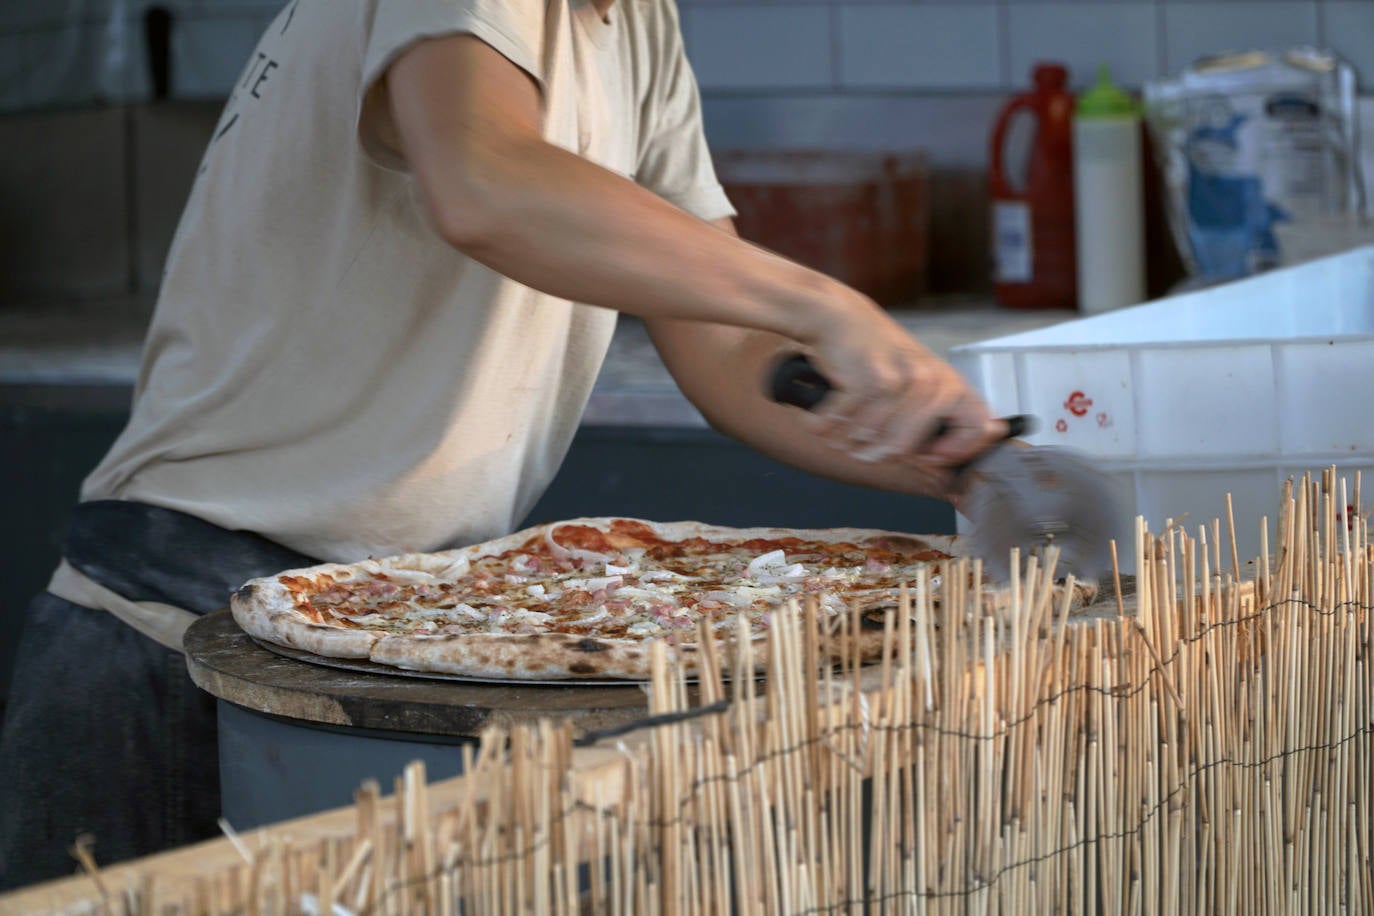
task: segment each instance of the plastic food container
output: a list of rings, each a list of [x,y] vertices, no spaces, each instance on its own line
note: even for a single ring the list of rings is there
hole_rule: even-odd
[[[925,152],[918,150],[887,153],[811,150],[726,151],[715,162],[719,177],[738,214],[736,225],[741,236],[848,284],[885,306],[910,304],[925,292],[927,275],[928,179]]]
[[[1195,535],[1197,525],[1226,518],[1226,494],[1232,494],[1241,562],[1259,555],[1261,518],[1269,516],[1271,544],[1281,482],[1289,476],[1334,465],[1353,482],[1355,470],[1374,471],[1374,245],[1241,280],[1043,329],[953,348],[950,358],[1000,413],[1029,413],[1039,418],[1041,426],[1028,442],[1077,448],[1093,455],[1118,482],[1126,514],[1117,540],[1124,571],[1130,571],[1135,514],[1143,514],[1155,532],[1169,519],[1182,520]],[[1374,494],[1374,473],[1365,484]]]

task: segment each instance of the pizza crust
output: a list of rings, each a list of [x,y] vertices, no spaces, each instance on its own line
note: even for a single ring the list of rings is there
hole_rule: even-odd
[[[372,649],[372,662],[412,670],[422,670],[477,678],[545,680],[575,678],[600,679],[644,679],[648,674],[649,642],[618,639],[600,639],[548,632],[544,634],[504,634],[383,636]],[[676,647],[673,654],[695,655],[695,646]]]
[[[258,638],[326,657],[361,659],[370,658],[373,645],[381,638],[381,634],[360,630],[352,630],[311,621],[295,609],[290,593],[283,585],[270,579],[257,579],[243,586],[230,599],[231,614],[245,631]]]
[[[372,648],[370,661],[399,668],[497,680],[619,679],[643,680],[648,678],[650,641],[594,638],[552,634],[383,635]],[[842,638],[837,634],[830,638],[832,664],[854,656],[856,641],[859,658],[872,659],[882,652],[884,634],[881,628],[863,630],[857,637]],[[690,643],[668,647],[668,663],[693,675],[699,673],[700,646]],[[768,662],[768,642],[760,636],[755,638],[751,648],[755,669],[762,670]],[[732,673],[733,638],[722,639],[719,650],[724,674]]]

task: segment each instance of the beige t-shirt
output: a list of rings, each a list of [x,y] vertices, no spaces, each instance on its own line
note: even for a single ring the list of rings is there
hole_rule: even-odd
[[[476,35],[537,79],[543,89],[546,139],[628,177],[704,220],[732,214],[704,147],[697,87],[685,58],[673,0],[620,0],[603,21],[586,0],[297,0],[284,9],[261,39],[218,123],[174,241],[146,346],[130,424],[83,487],[82,499],[134,499],[187,512],[227,528],[252,530],[309,555],[336,561],[477,542],[512,531],[548,486],[570,443],[613,332],[615,313],[546,296],[496,274],[447,246],[430,227],[392,139],[382,76],[395,58],[419,39],[453,33]]]

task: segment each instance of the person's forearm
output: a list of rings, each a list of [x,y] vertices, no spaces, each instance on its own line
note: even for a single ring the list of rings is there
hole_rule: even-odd
[[[464,35],[422,43],[395,63],[389,75],[389,103],[403,155],[416,176],[418,189],[437,231],[456,248],[518,282],[559,297],[644,316],[713,321],[786,333],[808,342],[821,338],[842,316],[858,310],[880,311],[872,302],[837,281],[719,231],[624,178],[543,139],[539,95],[533,82],[492,49]]]
[[[621,177],[568,152],[539,141],[519,140],[482,155],[480,165],[468,164],[461,189],[450,192],[451,207],[474,207],[481,213],[469,223],[460,216],[451,235],[456,246],[498,272],[546,293],[646,317],[668,317],[719,322],[773,331],[807,341],[819,335],[840,300],[860,299],[850,291],[820,274],[716,230]]]
[[[539,88],[534,78],[475,37],[460,35],[422,41],[395,61],[387,73],[389,110],[401,150],[437,229],[452,245],[516,281],[564,298],[620,310],[652,320],[748,328],[784,335],[802,344],[837,390],[807,423],[822,443],[843,435],[852,453],[866,457],[920,454],[935,460],[956,461],[970,456],[997,434],[998,424],[958,374],[914,340],[869,297],[815,271],[752,246],[689,215],[628,180],[544,141]],[[791,460],[836,476],[872,481],[876,471],[834,462],[813,444]],[[779,430],[789,415],[779,410],[741,419],[740,434],[765,447],[774,433],[756,434],[748,427],[755,422]],[[943,423],[951,430],[935,441],[930,434]],[[684,372],[687,377],[716,370],[709,365]]]
[[[686,395],[715,429],[783,463],[841,482],[909,494],[928,494],[939,489],[931,472],[905,459],[861,461],[837,443],[818,437],[799,408],[773,403],[766,394],[771,371],[791,348],[786,340],[766,334],[725,327],[654,321],[649,328],[658,349]]]

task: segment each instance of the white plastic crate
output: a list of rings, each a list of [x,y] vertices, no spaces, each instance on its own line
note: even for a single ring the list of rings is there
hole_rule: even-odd
[[[1189,529],[1226,515],[1225,494],[1232,494],[1241,562],[1259,555],[1261,518],[1269,516],[1271,538],[1281,482],[1289,476],[1334,465],[1353,481],[1355,470],[1374,471],[1374,245],[1253,277],[1051,327],[953,348],[950,358],[999,414],[1026,413],[1037,417],[1041,426],[1028,442],[1073,447],[1094,456],[1119,483],[1125,514],[1117,542],[1128,572],[1133,517],[1142,513],[1157,532],[1168,518],[1185,518]],[[1365,484],[1374,494],[1374,474],[1365,474]]]

